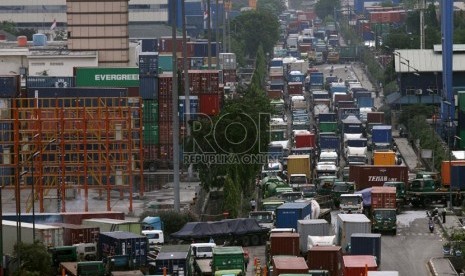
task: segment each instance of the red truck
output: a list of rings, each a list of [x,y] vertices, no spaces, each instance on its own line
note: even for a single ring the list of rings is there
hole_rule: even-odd
[[[408,167],[396,165],[390,166],[363,165],[357,165],[355,166],[350,166],[349,173],[349,182],[355,182],[357,190],[361,190],[367,188],[377,186],[383,186],[384,182],[392,181],[408,183]]]
[[[295,143],[295,147],[298,148],[315,148],[316,144],[316,139],[315,134],[309,131],[307,131],[303,130],[296,133],[294,137]]]
[[[372,188],[371,197],[371,205],[372,209],[384,208],[389,209],[395,209],[396,207],[396,188],[394,187],[374,187]]]

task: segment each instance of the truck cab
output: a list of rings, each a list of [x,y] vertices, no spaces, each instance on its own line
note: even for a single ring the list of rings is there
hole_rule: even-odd
[[[257,220],[258,224],[262,227],[266,228],[271,229],[274,227],[274,211],[253,211],[249,212],[249,218],[253,218],[253,219]]]
[[[164,244],[164,235],[162,230],[158,230],[152,229],[154,230],[143,230],[141,231],[142,235],[146,236],[147,237],[150,249],[153,249],[156,245],[160,245]]]
[[[338,162],[339,157],[336,151],[329,150],[325,150],[325,151],[320,152],[319,157],[319,162],[332,162],[337,166],[339,162]]]
[[[334,203],[334,206],[339,207],[340,201],[340,196],[343,194],[353,194],[355,190],[355,183],[353,182],[346,182],[336,181],[333,186],[332,189],[331,195]]]
[[[332,162],[318,162],[316,168],[316,174],[317,178],[321,177],[322,176],[333,176],[337,178],[338,176],[338,169],[337,165]]]
[[[93,261],[97,259],[97,245],[94,243],[78,243],[80,244],[75,244],[72,246],[76,247],[76,253],[79,261]]]
[[[330,195],[332,191],[332,186],[333,188],[334,183],[337,179],[337,177],[333,176],[321,176],[316,179],[317,185],[318,194],[323,195]]]
[[[397,230],[396,232],[397,227],[396,222],[396,210],[394,209],[374,209],[372,212],[372,231],[375,232],[383,232],[385,231],[390,232],[394,235],[396,235]]]
[[[266,200],[266,199],[262,201],[262,210],[264,211],[268,211],[275,212],[277,208],[283,204],[284,202],[283,200],[279,199],[272,199]]]
[[[294,202],[297,200],[303,199],[303,192],[299,191],[290,191],[288,192],[280,193],[279,198],[283,199],[284,202]]]
[[[339,199],[340,203],[340,212],[343,214],[350,214],[352,213],[363,214],[363,198],[361,194],[341,194]]]
[[[300,186],[308,183],[308,180],[306,174],[291,174],[289,177],[289,185],[296,191],[300,190]]]
[[[213,256],[213,250],[216,246],[216,244],[214,243],[192,243],[190,247],[191,255],[196,259],[201,259],[210,258],[210,260]]]

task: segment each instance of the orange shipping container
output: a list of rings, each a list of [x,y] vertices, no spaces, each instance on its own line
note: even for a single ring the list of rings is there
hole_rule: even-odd
[[[356,276],[365,275],[365,270],[372,271],[377,271],[377,266],[376,261],[374,256],[368,255],[347,255],[343,257],[344,276]]]
[[[454,166],[455,165],[465,165],[465,160],[455,160],[451,161],[443,161],[441,165],[441,173],[442,185],[445,186],[449,186],[450,184],[450,177],[451,173],[450,169],[450,165]]]
[[[283,256],[276,256],[274,257],[273,258],[273,276],[276,276],[284,274],[292,274],[307,273],[309,269],[305,260],[303,257]]]
[[[375,151],[373,154],[373,165],[378,166],[389,166],[396,165],[396,153],[392,151]]]
[[[396,207],[396,188],[394,187],[382,187],[374,186],[376,187],[372,187],[371,198],[371,208],[373,209],[384,208],[395,209]]]

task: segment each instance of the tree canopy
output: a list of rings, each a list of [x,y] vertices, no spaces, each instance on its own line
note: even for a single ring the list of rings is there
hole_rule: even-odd
[[[279,16],[282,12],[286,10],[286,8],[285,4],[283,0],[258,0],[257,3],[257,11],[262,12],[269,12],[275,15],[275,16]]]
[[[21,243],[15,245],[14,250],[14,256],[17,257],[18,252],[20,252],[21,262],[18,270],[13,275],[28,275],[32,276],[47,275],[52,275],[52,262],[51,255],[47,251],[46,247],[40,241],[35,241],[33,244]]]

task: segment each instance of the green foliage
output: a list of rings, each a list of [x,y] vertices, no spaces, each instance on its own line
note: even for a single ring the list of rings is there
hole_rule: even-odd
[[[0,24],[0,29],[5,31],[11,34],[16,35],[17,35],[16,24],[14,22],[10,21],[2,21]]]
[[[325,18],[330,15],[332,16],[336,10],[334,9],[339,10],[340,8],[340,1],[338,0],[319,0],[315,5],[315,11],[319,18]]]
[[[141,222],[145,217],[150,216],[155,217],[159,217],[163,223],[164,229],[163,228],[165,239],[168,239],[171,234],[176,232],[180,230],[187,222],[199,221],[199,219],[196,215],[191,212],[181,212],[181,213],[173,211],[145,211],[139,216]]]
[[[223,210],[229,213],[229,218],[236,218],[240,215],[239,214],[241,199],[241,194],[240,185],[238,185],[238,183],[233,181],[231,175],[227,175],[225,180],[223,189],[224,193]],[[235,174],[235,172],[231,170],[230,174]]]
[[[234,53],[239,56],[238,52],[242,52],[247,57],[255,57],[260,44],[262,45],[264,52],[272,52],[274,46],[279,39],[279,25],[278,18],[273,14],[268,12],[252,11],[247,11],[234,18],[231,23],[231,35],[233,40],[232,45],[239,48],[232,48],[239,51]]]
[[[286,8],[285,3],[281,0],[258,0],[257,3],[257,11],[262,12],[267,12],[273,14],[277,16],[287,9]]]
[[[21,264],[18,270],[13,275],[24,276],[24,275],[31,276],[52,275],[52,264],[51,255],[47,252],[47,248],[40,242],[36,240],[33,244],[24,243],[20,243],[15,245],[13,255],[17,258],[18,250],[19,248]]]

